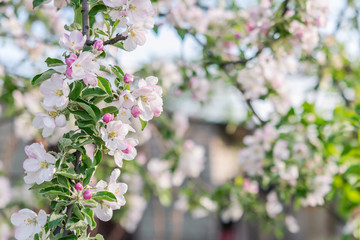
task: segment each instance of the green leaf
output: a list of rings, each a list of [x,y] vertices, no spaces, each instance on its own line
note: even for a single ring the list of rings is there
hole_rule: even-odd
[[[62,61],[58,59],[48,57],[45,61],[48,67],[52,67],[65,65],[66,64]]]
[[[89,208],[85,208],[81,210],[87,220],[87,221],[89,224],[91,228],[92,231],[96,226],[96,223],[94,219],[94,217],[93,210]]]
[[[94,5],[96,6],[92,7],[88,14],[90,16],[94,16],[99,12],[103,12],[107,11],[107,7],[105,5],[101,4],[97,5]]]
[[[79,229],[84,230],[86,230],[87,226],[87,223],[85,221],[77,219],[78,218],[71,217],[73,218],[70,218],[66,224],[66,229],[68,229],[72,231]]]
[[[114,65],[110,65],[113,72],[117,77],[117,78],[122,79],[123,79],[124,75],[124,73],[120,67],[115,65],[113,66]]]
[[[33,8],[37,8],[35,7],[39,6],[47,0],[34,0],[33,3]]]
[[[94,167],[86,169],[85,173],[86,177],[83,181],[83,185],[85,186],[88,185],[91,180],[91,178],[95,170],[95,168]]]
[[[113,95],[112,91],[111,86],[108,80],[105,78],[99,76],[97,77],[99,81],[98,85],[99,83],[99,87],[100,87],[104,90],[111,96],[113,97]]]
[[[101,150],[97,150],[96,155],[95,153],[93,165],[96,166],[101,162],[102,158],[102,152]]]
[[[81,92],[85,86],[82,81],[76,81],[70,84],[70,92],[69,97],[71,100],[75,100],[76,99],[80,96]]]
[[[59,239],[60,240],[77,240],[78,239],[77,236],[73,235],[68,235],[70,236],[66,236]]]
[[[359,165],[355,165],[351,166],[345,171],[344,175],[348,175],[348,174],[360,176],[360,163]]]
[[[96,121],[97,117],[95,113],[91,107],[87,104],[86,103],[78,102],[79,106],[89,114],[92,118],[92,119]]]
[[[115,113],[116,113],[120,110],[116,107],[114,106],[110,106],[106,107],[102,109],[101,108],[102,114],[103,115],[107,113],[112,113],[110,114]]]
[[[95,240],[104,240],[104,237],[102,235],[98,234],[95,236]]]
[[[79,204],[74,204],[74,212],[77,217],[81,220],[84,220],[85,218],[80,209],[78,205]]]
[[[60,213],[52,212],[49,217],[48,224],[50,229],[51,229],[56,226],[58,226],[61,222],[66,216],[65,214]]]
[[[148,122],[143,120],[140,118],[139,117],[141,124],[142,128],[140,129],[143,131],[147,125]]]
[[[79,179],[79,175],[78,174],[66,172],[59,171],[55,173],[58,175],[61,175],[68,178],[73,179]]]
[[[103,89],[99,88],[87,88],[89,89],[85,89],[82,93],[82,97],[84,98],[97,96],[95,97],[103,97],[107,96],[107,94]]]
[[[42,182],[44,183],[37,185],[39,184],[34,184],[30,189],[30,190],[41,189],[50,187],[54,186],[54,183],[50,182]]]
[[[57,73],[58,72],[53,69],[50,69],[46,71],[37,75],[32,79],[31,83],[32,85],[36,85],[40,84],[48,79],[52,76],[52,74]]]
[[[114,202],[118,200],[117,199],[113,193],[106,191],[101,191],[99,192],[98,192],[94,195],[92,199],[97,200],[102,200]]]
[[[70,146],[71,146],[72,142],[71,139],[67,138],[63,138],[63,137],[59,139],[59,144],[64,148]]]

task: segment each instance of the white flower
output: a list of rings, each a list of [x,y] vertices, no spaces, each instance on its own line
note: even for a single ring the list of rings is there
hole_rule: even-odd
[[[62,114],[58,115],[57,112],[53,111],[54,112],[49,112],[49,115],[44,113],[36,113],[32,123],[35,128],[39,129],[43,129],[42,135],[44,138],[48,137],[53,134],[55,128],[58,127],[64,127],[66,124],[66,119],[64,115]],[[43,107],[47,107],[44,104]]]
[[[181,154],[179,160],[179,166],[174,174],[173,182],[175,186],[180,186],[183,182],[186,177],[190,177],[197,178],[203,170],[205,166],[205,150],[203,146],[197,145],[191,140],[187,140],[184,144],[184,150]]]
[[[122,205],[123,206],[125,205],[126,201],[123,195],[127,192],[128,186],[124,183],[117,182],[117,180],[121,173],[119,169],[114,169],[111,174],[109,181],[109,184],[102,180],[97,183],[96,187],[96,191],[108,191],[112,193],[116,196],[117,201],[115,202],[104,201],[98,204],[98,205],[94,211],[95,214],[100,220],[105,221],[109,221],[112,217],[113,213],[113,209],[114,210],[120,209]]]
[[[128,4],[128,16],[131,22],[134,23],[140,22],[144,22],[151,13],[152,15],[152,9],[151,1],[149,0],[130,0]]]
[[[137,45],[144,45],[146,41],[146,36],[145,36],[147,32],[145,28],[144,28],[142,24],[134,24],[129,27],[128,32],[127,38],[124,42],[124,46],[125,50],[130,51],[132,51],[136,49]]]
[[[241,218],[243,214],[243,209],[238,200],[234,195],[233,195],[230,196],[231,201],[230,206],[225,209],[222,211],[221,212],[221,218],[224,223],[235,222],[241,219]]]
[[[120,108],[119,111],[119,112],[116,118],[117,120],[121,120],[124,124],[131,124],[130,118],[132,117],[131,111],[128,109],[124,108]]]
[[[94,61],[95,57],[96,56],[92,53],[87,51],[86,52],[82,52],[76,60],[72,63],[71,67],[72,71],[71,74],[71,78],[74,80],[78,80],[86,78],[90,85],[93,81],[93,74],[95,74],[99,71],[100,67],[98,63]]]
[[[61,109],[67,106],[69,100],[68,97],[70,90],[68,85],[63,80],[61,75],[55,73],[50,77],[52,78],[42,83],[40,87],[40,91],[44,96],[44,100],[43,104],[50,107],[55,106],[60,109]]]
[[[102,138],[102,139],[105,143],[105,146],[112,151],[119,150],[123,150],[127,148],[128,146],[127,141],[126,143],[125,137],[128,133],[130,131],[135,131],[131,126],[127,124],[123,124],[121,121],[117,120],[116,121],[112,121],[107,124],[105,129],[103,126],[100,130]]]
[[[23,166],[27,175],[23,178],[26,184],[33,184],[35,183],[40,184],[46,181],[51,181],[55,172],[55,168],[56,158],[52,155],[46,152],[42,144],[34,143],[29,146],[25,146],[25,151],[28,157],[23,163]]]
[[[0,177],[0,190],[1,188],[0,196],[0,209],[3,208],[11,201],[12,197],[10,182],[8,178],[4,177]]]
[[[121,150],[118,149],[113,152],[115,153],[109,153],[110,155],[114,155],[115,159],[114,159],[116,164],[120,167],[122,167],[123,163],[123,159],[128,160],[132,160],[136,157],[137,153],[137,151],[135,147],[138,143],[138,141],[137,139],[129,138],[130,139],[125,139],[124,141],[127,145],[127,147],[125,149]]]
[[[15,238],[19,240],[26,240],[30,238],[33,238],[35,234],[41,232],[42,228],[46,223],[47,219],[47,214],[42,210],[39,211],[38,216],[36,213],[29,209],[21,209],[19,212],[12,214],[11,219],[11,223],[16,226],[15,233]]]
[[[145,121],[151,120],[154,116],[156,117],[160,115],[163,110],[163,101],[161,97],[162,95],[162,87],[155,85],[159,80],[155,77],[151,76],[144,79],[140,79],[138,83],[138,89],[133,90],[133,96],[137,98],[138,100],[137,104],[142,112],[140,115],[140,118]]]
[[[282,212],[283,208],[283,207],[279,201],[278,200],[278,196],[277,198],[276,192],[270,192],[267,196],[266,209],[268,216],[272,218],[273,218],[277,217],[275,216]]]
[[[120,7],[126,4],[127,2],[127,0],[103,0],[104,4],[109,7],[114,8]]]
[[[289,231],[289,232],[293,233],[297,233],[300,229],[300,228],[296,219],[292,216],[291,215],[287,215],[285,219],[285,223]]]
[[[120,95],[120,99],[122,100],[122,104],[121,105],[125,108],[130,109],[135,103],[135,98],[131,93],[129,90],[127,90],[123,91]]]
[[[61,47],[65,48],[66,49],[74,51],[83,49],[84,45],[86,41],[86,36],[83,36],[81,32],[77,30],[75,30],[71,32],[70,35],[64,33],[63,37],[61,38],[59,43]]]

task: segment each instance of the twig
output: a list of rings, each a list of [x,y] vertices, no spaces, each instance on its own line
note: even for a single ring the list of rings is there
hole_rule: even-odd
[[[78,170],[81,164],[81,157],[82,155],[80,151],[78,149],[75,153],[75,155],[76,159],[74,169],[76,174],[77,172],[78,174]],[[67,209],[66,213],[67,217],[64,223],[64,229],[69,219],[71,218],[74,206],[74,204],[71,204]],[[70,234],[72,232],[69,230],[64,230],[63,235],[64,236],[66,236]]]
[[[89,18],[88,14],[89,10],[89,6],[87,0],[82,0],[82,7],[81,11],[82,15],[82,34],[87,37],[86,38],[88,41],[89,37]]]

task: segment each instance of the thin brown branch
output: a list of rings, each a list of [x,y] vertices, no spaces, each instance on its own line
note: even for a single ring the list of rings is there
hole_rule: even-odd
[[[88,41],[89,37],[89,30],[90,32],[89,23],[89,15],[88,17],[89,8],[88,1],[86,0],[82,0],[82,7],[81,11],[82,15],[82,34],[87,37],[86,38]]]
[[[128,36],[123,35],[121,34],[117,34],[115,37],[110,39],[103,42],[103,45],[112,45],[118,42],[126,40]],[[86,45],[91,46],[95,43],[95,40],[88,40],[87,42],[86,40]]]
[[[66,236],[72,233],[70,230],[65,230],[65,227],[69,219],[71,218],[74,206],[74,204],[71,204],[67,209],[66,213],[67,217],[64,223],[64,229],[63,236]],[[75,158],[75,163],[74,167],[75,173],[78,173],[78,170],[81,164],[81,157],[82,155],[80,151],[78,150],[74,153],[76,160]]]

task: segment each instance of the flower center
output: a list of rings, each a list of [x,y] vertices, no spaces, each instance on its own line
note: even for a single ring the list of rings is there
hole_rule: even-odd
[[[147,97],[143,96],[141,98],[142,101],[148,104],[149,103],[149,99]]]
[[[129,98],[126,94],[124,97],[124,98],[126,101],[130,99]]]
[[[119,192],[120,191],[119,188],[116,188],[115,192],[116,196]]]
[[[131,29],[130,32],[131,37],[135,37],[136,35],[133,29]]]
[[[127,115],[125,111],[121,113],[122,116],[126,116]]]
[[[116,136],[116,132],[114,131],[108,133],[109,138],[111,138],[111,139],[115,137]]]
[[[49,115],[53,118],[57,116],[57,112],[53,111],[48,113],[50,114]]]
[[[129,10],[135,11],[137,8],[136,6],[130,5],[129,8]]]
[[[54,93],[58,96],[62,96],[63,94],[62,90],[58,89],[54,90]]]
[[[74,46],[75,44],[75,42],[73,40],[71,43],[71,46]]]
[[[45,161],[41,162],[40,166],[42,167],[40,168],[47,168],[47,164],[48,166],[47,162],[43,162]]]

